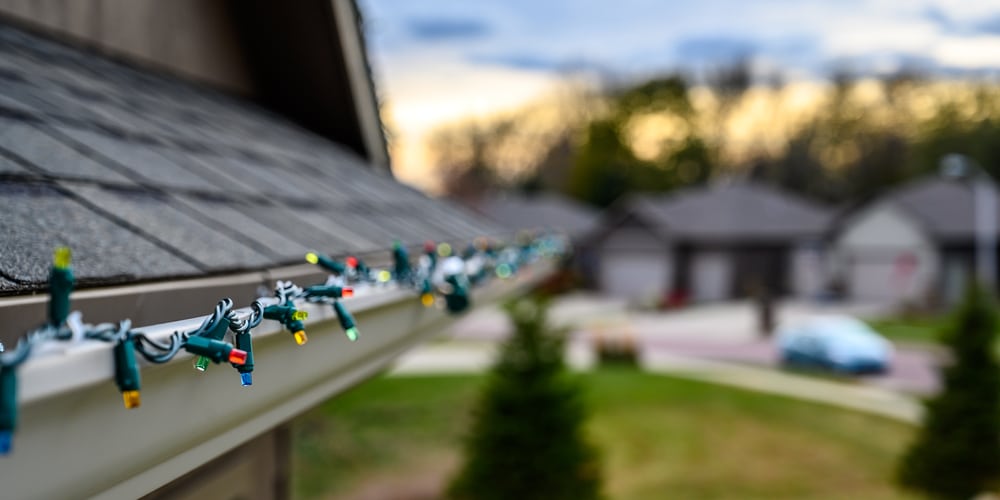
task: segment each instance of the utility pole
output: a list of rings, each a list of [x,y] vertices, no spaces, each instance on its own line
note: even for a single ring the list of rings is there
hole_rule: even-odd
[[[980,284],[993,293],[997,293],[997,266],[998,212],[997,193],[992,177],[970,158],[960,154],[949,154],[942,158],[940,164],[942,176],[955,179],[962,179],[970,182],[973,195],[973,203],[975,238],[975,257],[976,273]]]

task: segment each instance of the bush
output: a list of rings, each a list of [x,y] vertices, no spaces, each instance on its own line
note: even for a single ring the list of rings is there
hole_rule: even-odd
[[[924,426],[916,441],[903,458],[898,475],[899,482],[905,487],[923,492],[933,497],[967,499],[996,487],[1000,478],[1000,375],[994,353],[997,320],[991,296],[976,286],[970,286],[962,303],[957,309],[943,338],[952,354],[952,364],[945,369],[943,391],[927,403]]]
[[[586,500],[600,497],[600,473],[596,452],[584,439],[583,428],[586,415],[579,385],[569,378],[562,361],[562,338],[548,331],[546,325],[546,303],[536,299],[521,299],[508,304],[507,310],[514,327],[514,334],[504,346],[499,360],[492,372],[477,408],[471,433],[466,442],[465,463],[451,484],[449,496],[459,499],[513,499],[520,500],[543,499],[557,500],[562,499]]]

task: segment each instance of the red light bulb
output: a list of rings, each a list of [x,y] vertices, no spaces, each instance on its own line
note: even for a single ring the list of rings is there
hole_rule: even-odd
[[[234,348],[231,352],[228,358],[229,362],[238,365],[242,365],[246,363],[247,359],[247,352],[239,349]]]

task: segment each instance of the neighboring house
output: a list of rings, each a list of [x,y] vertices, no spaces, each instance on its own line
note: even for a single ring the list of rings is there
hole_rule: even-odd
[[[462,244],[482,235],[501,235],[506,229],[398,183],[391,174],[353,1],[144,1],[107,3],[100,0],[37,2],[0,1],[0,90],[0,296],[0,339],[8,344],[45,319],[47,277],[54,247],[70,245],[79,289],[72,302],[89,324],[130,318],[150,334],[193,328],[225,296],[242,308],[258,295],[258,287],[285,278],[306,286],[324,280],[325,274],[302,260],[310,249],[341,257],[352,254],[384,266],[393,239],[418,247],[426,238]],[[442,312],[421,307],[410,292],[382,287],[344,302],[356,313],[363,337],[357,342],[346,342],[329,307],[309,307],[309,345],[299,346],[272,321],[255,328],[256,385],[242,389],[230,367],[221,365],[199,376],[184,359],[143,371],[143,407],[126,412],[113,386],[110,346],[69,344],[19,368],[20,423],[12,456],[0,458],[0,478],[5,498],[162,497],[209,498],[285,498],[288,493],[288,419],[385,368],[401,352],[448,322]]]
[[[937,178],[926,178],[911,182],[850,211],[835,224],[831,236],[831,272],[849,300],[882,302],[894,304],[952,302],[959,297],[974,267],[975,237],[974,200],[972,186],[967,182]]]
[[[590,243],[599,255],[599,286],[606,293],[633,298],[681,297],[696,301],[721,300],[746,296],[764,287],[774,294],[812,295],[822,287],[822,237],[832,214],[826,207],[757,183],[741,182],[686,190],[661,196],[636,196],[624,198],[609,210]]]
[[[550,230],[562,232],[575,239],[580,239],[594,229],[599,215],[597,210],[556,193],[547,192],[531,195],[512,193],[506,193],[484,197],[469,207],[511,231],[530,230]]]

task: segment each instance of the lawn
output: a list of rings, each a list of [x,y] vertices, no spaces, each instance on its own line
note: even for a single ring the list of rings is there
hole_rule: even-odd
[[[615,499],[707,498],[751,499],[756,498],[902,498],[889,481],[896,458],[911,437],[912,429],[906,425],[867,415],[782,398],[622,369],[601,371],[582,376],[592,414],[588,431],[603,453],[606,494]],[[299,418],[294,425],[293,485],[297,498],[435,498],[458,463],[461,436],[468,423],[470,409],[484,380],[480,377],[430,376],[374,379]]]
[[[934,343],[940,342],[939,337],[948,320],[946,315],[933,316],[928,314],[927,316],[905,316],[871,319],[866,321],[873,329],[891,340],[896,341]]]

